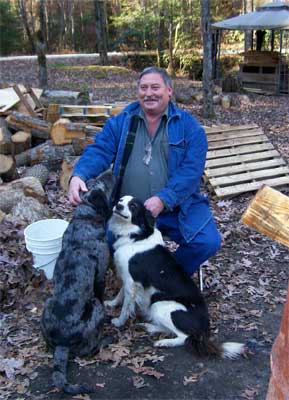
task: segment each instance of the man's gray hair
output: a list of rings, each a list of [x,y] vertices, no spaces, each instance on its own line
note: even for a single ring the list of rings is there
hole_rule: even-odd
[[[138,80],[138,84],[143,76],[147,74],[154,73],[160,74],[165,84],[168,88],[170,88],[174,85],[173,84],[171,77],[168,74],[166,70],[162,68],[154,66],[150,66],[152,67],[146,67],[140,74]]]

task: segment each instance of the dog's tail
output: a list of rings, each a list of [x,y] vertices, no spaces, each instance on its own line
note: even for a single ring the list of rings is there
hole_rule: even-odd
[[[65,393],[73,395],[80,394],[84,393],[84,394],[93,392],[91,391],[93,390],[85,385],[72,385],[67,382],[67,368],[69,356],[69,348],[64,346],[58,346],[55,348],[54,355],[53,380],[54,385],[59,389],[63,390]]]
[[[202,334],[197,337],[194,335],[188,336],[185,342],[185,345],[188,351],[199,357],[208,357],[212,356],[225,358],[234,359],[238,357],[245,352],[245,345],[241,343],[233,342],[225,342],[220,345],[216,344],[205,335]]]

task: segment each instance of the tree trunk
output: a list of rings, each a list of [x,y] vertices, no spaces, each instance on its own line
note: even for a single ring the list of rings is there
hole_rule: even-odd
[[[46,7],[46,0],[40,0],[39,5],[39,14],[40,30],[42,33],[43,40],[47,47],[47,32],[46,15],[46,11],[45,13]]]
[[[26,0],[18,0],[18,8],[19,8],[23,26],[27,35],[31,48],[32,53],[34,54],[35,52],[35,45],[32,32],[31,31],[28,21],[26,7]]]
[[[97,47],[100,57],[100,61],[101,65],[108,65],[108,57],[107,53],[108,41],[108,26],[107,21],[106,4],[106,0],[94,0],[95,9],[96,23],[96,33]]]
[[[161,7],[159,14],[159,23],[158,27],[157,44],[157,58],[158,66],[162,68],[164,67],[164,58],[163,60],[164,54],[164,34],[165,30],[164,17],[164,3]]]
[[[65,0],[60,0],[58,5],[59,5],[59,45],[59,50],[62,50],[65,46],[64,42],[65,32],[65,12],[64,8],[65,4]]]
[[[208,118],[212,118],[214,115],[213,101],[212,74],[212,33],[211,29],[210,6],[210,0],[202,0],[201,4],[202,24],[203,50],[203,113],[204,117]]]
[[[46,13],[46,24],[47,42],[47,50],[49,50],[51,45],[52,31],[53,21],[52,23],[53,18],[52,13],[52,0],[46,0],[46,9],[45,7]]]
[[[251,30],[245,30],[244,50],[246,52],[253,49],[253,31]],[[251,0],[244,0],[244,13],[249,13],[247,12],[253,11],[254,7],[253,1]]]
[[[39,86],[44,89],[47,87],[47,74],[46,53],[46,45],[44,39],[43,33],[39,30],[37,33],[36,51],[37,55],[39,71],[38,72]]]
[[[171,0],[170,3],[170,12],[169,31],[169,58],[168,73],[173,77],[175,76],[175,72],[173,56],[173,20],[174,4],[174,0]]]

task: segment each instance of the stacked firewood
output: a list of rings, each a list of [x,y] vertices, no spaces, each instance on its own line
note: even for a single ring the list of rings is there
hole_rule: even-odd
[[[95,135],[100,132],[105,121],[110,116],[103,114],[90,119],[82,118],[66,118],[61,115],[54,114],[52,119],[48,112],[44,110],[43,115],[33,116],[15,111],[10,112],[6,118],[0,116],[0,223],[4,213],[9,213],[21,204],[22,212],[28,204],[23,203],[24,198],[37,201],[37,206],[45,203],[45,193],[43,189],[50,172],[60,170],[60,185],[66,192],[73,167],[87,144],[93,143]]]

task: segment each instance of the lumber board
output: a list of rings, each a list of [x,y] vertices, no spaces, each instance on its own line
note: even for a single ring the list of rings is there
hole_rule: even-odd
[[[241,174],[237,174],[220,177],[210,179],[210,184],[214,187],[216,186],[234,184],[248,181],[263,178],[286,175],[288,174],[289,177],[289,168],[286,166],[282,166],[284,167],[280,167],[263,170],[252,172],[246,172]]]
[[[220,149],[228,147],[233,147],[242,145],[253,144],[269,142],[269,139],[265,136],[267,135],[260,135],[258,136],[253,136],[242,138],[237,138],[226,140],[220,140],[209,144],[209,150]]]
[[[271,159],[274,157],[278,157],[279,158],[281,157],[277,150],[273,149],[275,150],[270,150],[258,152],[254,152],[247,154],[232,155],[228,157],[222,157],[214,159],[207,159],[206,164],[206,169],[209,168],[217,167],[222,166],[232,166],[236,164],[244,163],[252,161]]]
[[[246,146],[247,145],[237,147],[232,149],[228,149],[214,150],[208,151],[207,155],[207,159],[214,159],[220,157],[224,157],[237,154],[245,154],[266,150],[272,150],[274,149],[273,145],[269,142],[267,143],[263,143],[254,145]]]
[[[243,193],[252,191],[259,190],[264,184],[272,187],[276,187],[285,185],[289,185],[289,176],[284,176],[286,177],[281,177],[270,179],[261,180],[259,181],[242,184],[232,186],[228,186],[224,188],[215,188],[215,192],[217,196],[221,198],[230,197]]]
[[[235,174],[251,171],[265,169],[279,166],[286,165],[286,162],[280,157],[276,157],[276,158],[268,160],[256,162],[243,162],[242,164],[235,165],[231,165],[226,167],[208,168],[206,170],[206,176],[211,178],[212,177],[219,177],[224,175]],[[250,157],[250,161],[253,159]]]
[[[234,139],[238,136],[238,138],[245,137],[247,137],[259,135],[263,135],[264,133],[262,129],[250,129],[252,130],[248,130],[238,131],[238,135],[236,135],[236,131],[231,131],[216,133],[207,135],[207,139],[210,147],[211,142],[222,140]]]
[[[254,124],[250,124],[246,125],[236,126],[225,125],[227,126],[222,125],[214,127],[205,127],[205,130],[207,134],[216,133],[220,133],[231,132],[235,131],[235,132],[252,129],[256,129],[258,128],[260,129],[258,125]]]

